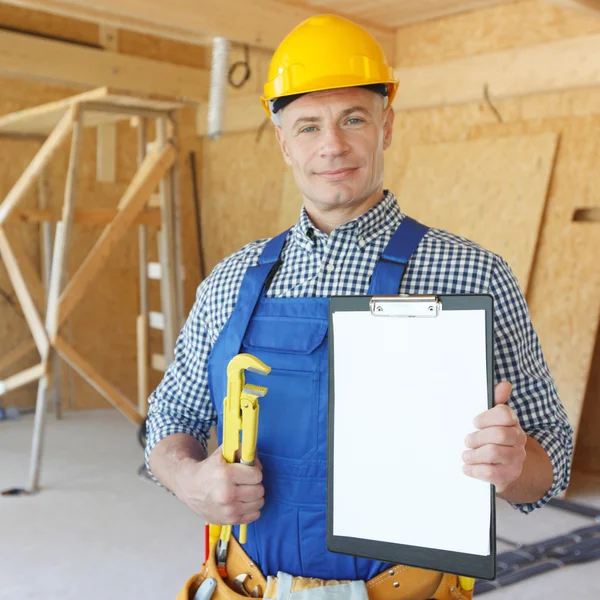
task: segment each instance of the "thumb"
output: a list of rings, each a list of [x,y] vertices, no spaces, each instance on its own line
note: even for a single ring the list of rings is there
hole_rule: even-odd
[[[502,381],[496,385],[494,393],[494,401],[495,405],[506,404],[508,401],[512,392],[512,385],[507,381]]]

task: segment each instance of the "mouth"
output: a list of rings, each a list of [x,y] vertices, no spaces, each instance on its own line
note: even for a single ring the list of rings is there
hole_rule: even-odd
[[[353,174],[358,168],[343,168],[345,169],[340,169],[324,171],[316,173],[323,178],[332,181],[336,181],[344,179],[349,176]]]

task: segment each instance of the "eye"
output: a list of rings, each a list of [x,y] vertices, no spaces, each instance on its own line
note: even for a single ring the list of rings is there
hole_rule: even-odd
[[[308,126],[301,129],[299,133],[311,133],[317,130],[316,126]]]
[[[364,122],[364,120],[360,118],[356,117],[352,117],[347,120],[347,124],[352,125],[356,125]]]

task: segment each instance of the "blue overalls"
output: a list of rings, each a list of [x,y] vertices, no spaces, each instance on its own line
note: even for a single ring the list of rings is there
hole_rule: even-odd
[[[265,505],[258,520],[248,526],[245,550],[266,575],[276,575],[279,570],[294,575],[331,579],[367,581],[388,567],[387,563],[328,552],[326,548],[326,477],[328,390],[328,298],[266,298],[266,289],[280,264],[280,258],[288,231],[267,242],[257,266],[247,268],[234,310],[214,346],[208,364],[211,396],[221,425],[227,386],[226,370],[229,361],[241,351],[253,354],[272,368],[267,377],[247,373],[246,382],[268,387],[268,394],[261,399],[257,451],[263,466],[263,482],[265,490]],[[368,291],[368,295],[396,295],[408,262],[428,228],[409,218],[404,218],[376,265]],[[219,442],[222,443],[222,425],[219,429]]]

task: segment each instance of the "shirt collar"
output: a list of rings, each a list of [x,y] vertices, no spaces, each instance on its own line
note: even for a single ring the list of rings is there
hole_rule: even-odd
[[[335,231],[352,231],[355,243],[362,249],[374,239],[392,227],[397,228],[403,217],[401,210],[393,193],[388,190],[384,190],[384,196],[382,200],[363,214],[349,222],[338,227]],[[314,250],[314,240],[321,238],[327,241],[328,235],[318,229],[311,220],[303,205],[299,219],[292,229],[294,240],[307,250]]]

